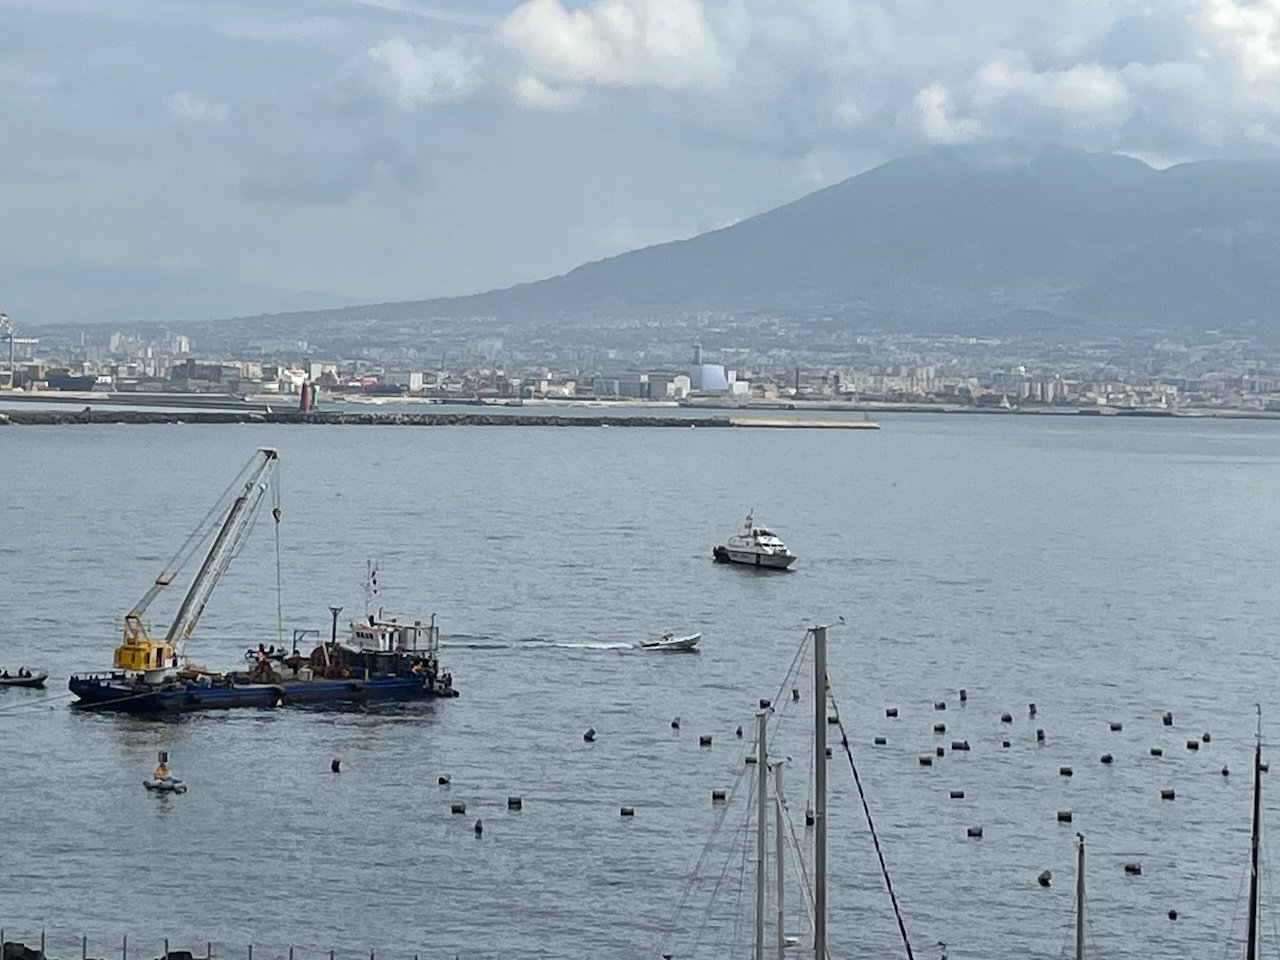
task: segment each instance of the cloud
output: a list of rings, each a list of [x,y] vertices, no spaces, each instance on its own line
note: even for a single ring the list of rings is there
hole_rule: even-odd
[[[584,85],[610,87],[650,87],[667,91],[719,89],[729,80],[730,68],[700,0],[601,0],[582,9],[567,10],[559,0],[527,0],[504,19],[499,30],[500,37],[532,75],[549,84]]]
[[[208,101],[198,93],[187,91],[179,91],[166,97],[164,103],[170,114],[180,121],[193,124],[205,124],[214,125],[223,123],[228,117],[229,111],[227,105]]]
[[[379,43],[370,50],[368,56],[378,70],[377,81],[386,95],[403,109],[464,99],[480,87],[480,71],[484,59],[470,50],[464,38],[455,38],[445,46],[414,45],[402,37],[396,37]]]

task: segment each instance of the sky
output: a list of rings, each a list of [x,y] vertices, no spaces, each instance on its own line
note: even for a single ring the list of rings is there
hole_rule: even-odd
[[[1022,140],[1128,153],[1159,165],[1204,157],[1275,156],[1280,150],[1280,0],[506,0],[0,0],[0,308],[19,321],[179,319],[468,293],[563,272],[582,262],[727,225],[898,156],[945,144]]]

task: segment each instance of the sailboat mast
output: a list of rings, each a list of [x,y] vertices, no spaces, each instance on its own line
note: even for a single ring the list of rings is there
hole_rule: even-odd
[[[782,783],[782,759],[774,763],[775,781],[775,856],[777,923],[777,960],[785,960],[786,936],[785,932],[784,861],[784,829],[782,800],[783,796]]]
[[[827,789],[826,751],[827,665],[826,626],[815,626],[813,630],[814,650],[814,782],[815,796],[814,823],[814,960],[826,960],[827,953],[826,934]]]
[[[1246,960],[1256,960],[1257,955],[1258,897],[1258,861],[1260,830],[1261,762],[1261,709],[1258,705],[1258,720],[1255,745],[1254,784],[1251,843],[1251,858],[1248,921]]]
[[[762,710],[757,716],[757,839],[756,901],[755,960],[765,960],[764,953],[766,897],[766,870],[765,855],[768,758],[766,740],[768,712]]]
[[[1085,956],[1084,926],[1085,904],[1085,850],[1083,834],[1077,834],[1078,842],[1078,855],[1076,893],[1076,947],[1075,954],[1076,960],[1084,960]]]

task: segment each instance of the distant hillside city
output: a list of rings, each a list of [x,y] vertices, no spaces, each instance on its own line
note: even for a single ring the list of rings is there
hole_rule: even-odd
[[[563,276],[472,296],[226,319],[100,324],[35,322],[20,313],[0,324],[0,388],[21,390],[69,388],[108,391],[198,391],[250,396],[294,395],[309,383],[327,397],[500,401],[585,400],[740,404],[808,401],[990,408],[1209,409],[1266,413],[1280,406],[1280,161],[1191,162],[1159,171],[1135,159],[1066,149],[987,146],[938,150],[890,163],[724,229],[583,265]]]

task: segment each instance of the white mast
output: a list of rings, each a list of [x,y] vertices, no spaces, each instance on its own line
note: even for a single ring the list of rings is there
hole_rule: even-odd
[[[758,725],[757,740],[757,851],[755,960],[765,960],[764,947],[766,896],[766,868],[765,855],[767,787],[767,754],[766,735],[768,711],[762,710],[757,716]]]
[[[826,755],[827,696],[826,626],[815,626],[813,630],[814,647],[814,745],[815,800],[814,819],[815,832],[814,843],[814,960],[826,960],[827,951],[826,936],[826,845],[827,838]]]
[[[785,930],[785,913],[784,880],[785,875],[782,770],[782,759],[774,763],[775,783],[775,835],[777,923],[777,960],[785,960],[786,937]]]

